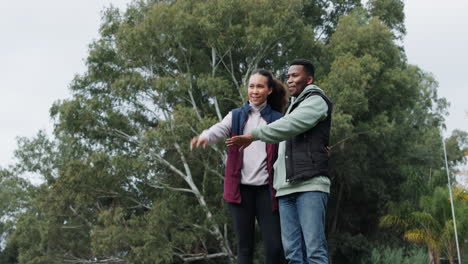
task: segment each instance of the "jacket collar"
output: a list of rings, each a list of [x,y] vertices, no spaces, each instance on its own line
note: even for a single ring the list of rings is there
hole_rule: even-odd
[[[272,110],[270,105],[267,103],[263,109],[260,112],[262,116],[265,116],[271,113]],[[247,114],[250,109],[250,103],[248,100],[241,109],[243,109],[241,110]]]

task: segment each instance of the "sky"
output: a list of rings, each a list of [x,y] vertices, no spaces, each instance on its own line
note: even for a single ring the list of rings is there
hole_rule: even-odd
[[[404,44],[409,63],[417,65],[424,70],[433,74],[439,83],[438,95],[447,98],[451,105],[449,110],[450,114],[446,121],[448,133],[454,129],[460,129],[468,132],[468,84],[465,79],[468,75],[468,17],[465,12],[468,12],[468,1],[464,0],[410,0],[405,2],[405,9],[407,34],[404,40]]]
[[[85,71],[84,59],[87,57],[89,44],[98,37],[101,13],[102,9],[111,4],[121,9],[126,7],[130,0],[82,0],[78,1],[46,0],[39,1],[31,0],[14,1],[8,0],[0,0],[0,158],[0,168],[14,163],[13,153],[17,146],[16,137],[33,137],[40,129],[51,132],[53,126],[49,116],[49,109],[55,101],[70,97],[68,87],[74,76]],[[404,39],[404,45],[409,63],[417,65],[424,70],[433,74],[439,83],[439,96],[445,97],[451,104],[446,122],[447,128],[446,137],[454,129],[468,130],[468,87],[464,78],[468,76],[468,18],[468,0],[410,0],[405,2],[406,25],[407,33]]]
[[[45,130],[51,133],[53,126],[49,113],[49,109],[55,101],[71,97],[68,87],[75,75],[83,73],[86,69],[84,61],[88,53],[88,45],[99,36],[98,32],[101,21],[101,11],[111,4],[119,8],[125,8],[129,0],[84,0],[74,1],[52,0],[22,0],[18,1],[0,0],[0,167],[6,167],[14,162],[13,153],[17,146],[16,137],[33,137],[40,130]]]

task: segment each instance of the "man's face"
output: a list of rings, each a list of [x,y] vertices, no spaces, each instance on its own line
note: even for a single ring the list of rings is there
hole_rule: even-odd
[[[307,74],[304,70],[304,66],[302,65],[291,65],[289,68],[287,76],[287,82],[288,90],[291,96],[297,96],[303,91],[306,86],[313,83],[313,78]]]

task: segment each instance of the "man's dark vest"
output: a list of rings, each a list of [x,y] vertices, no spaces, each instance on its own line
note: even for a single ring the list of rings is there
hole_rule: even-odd
[[[332,103],[326,96],[319,92],[312,91],[301,97],[298,101],[294,102],[289,113],[293,112],[296,107],[307,98],[317,95],[324,99],[328,106],[327,116],[326,119],[319,122],[313,128],[286,141],[286,147],[285,160],[286,166],[286,180],[289,182],[300,181],[312,178],[318,176],[329,176],[329,170],[328,166],[329,158],[329,154],[326,147],[329,146],[329,139],[331,123]]]
[[[228,150],[225,172],[223,197],[226,201],[234,203],[240,203],[241,201],[239,186],[241,182],[241,171],[243,163],[243,152],[239,152],[239,146],[230,146]],[[278,144],[270,144],[266,143],[267,162],[267,170],[269,175],[269,179],[268,181],[270,186],[272,202],[272,209],[276,211],[277,207],[276,193],[273,187],[273,165],[277,157]],[[243,131],[248,118],[248,113],[250,106],[248,102],[243,107],[232,110],[232,119],[231,136],[243,135]],[[282,117],[282,114],[274,110],[267,104],[260,114],[267,124],[268,124]]]

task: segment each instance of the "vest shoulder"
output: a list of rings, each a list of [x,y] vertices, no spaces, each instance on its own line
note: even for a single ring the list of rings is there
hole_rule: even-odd
[[[311,91],[305,95],[304,98],[305,99],[310,98],[312,96],[319,96],[324,99],[327,103],[332,103],[332,101],[324,94],[320,92],[316,91]]]
[[[271,115],[274,121],[275,120],[279,119],[284,116],[283,115],[283,114],[275,110],[272,110],[271,113]]]
[[[236,108],[232,110],[231,111],[233,115],[238,114],[243,112],[243,108],[245,107],[238,107],[240,108]]]

